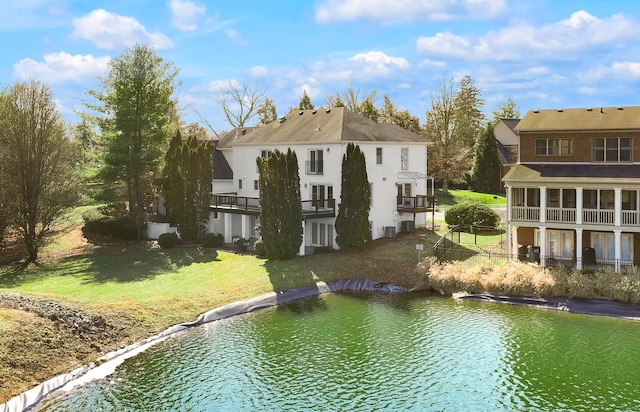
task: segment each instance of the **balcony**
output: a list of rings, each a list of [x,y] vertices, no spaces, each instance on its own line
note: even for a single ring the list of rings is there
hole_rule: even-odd
[[[610,226],[615,225],[615,211],[611,209],[582,209],[582,224],[606,225]],[[574,208],[566,208],[546,207],[546,222],[575,224],[577,221],[578,210]],[[511,206],[511,221],[540,222],[541,207],[533,206]],[[640,211],[634,210],[622,210],[620,216],[620,226],[637,226],[640,222]]]
[[[421,195],[417,196],[403,196],[397,195],[397,212],[405,212],[416,213],[432,211],[434,204],[434,197],[432,196]]]
[[[307,175],[323,175],[324,163],[321,159],[320,161],[306,161],[305,164],[305,170]]]
[[[259,215],[261,210],[259,202],[259,198],[239,196],[231,194],[211,194],[210,210],[220,212],[250,215]],[[309,219],[329,217],[336,217],[335,203],[335,199],[321,199],[319,200],[305,200],[301,202],[302,208],[303,219]]]

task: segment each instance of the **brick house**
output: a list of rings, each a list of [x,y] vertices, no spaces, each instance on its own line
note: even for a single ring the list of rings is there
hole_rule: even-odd
[[[616,272],[640,262],[640,107],[587,108],[556,110],[530,110],[515,128],[520,137],[519,160],[503,178],[507,195],[507,241],[508,253],[534,259],[544,266],[562,264],[582,269],[589,269],[605,265],[613,267]]]

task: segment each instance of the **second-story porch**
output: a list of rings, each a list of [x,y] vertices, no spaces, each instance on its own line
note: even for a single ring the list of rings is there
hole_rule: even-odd
[[[260,205],[259,198],[253,197],[239,196],[235,194],[211,194],[210,209],[211,211],[237,214],[252,215],[256,216],[260,214]],[[313,200],[304,200],[301,202],[303,219],[310,219],[332,217],[336,217],[335,203],[335,199],[315,199]]]
[[[515,222],[559,223],[561,224],[617,226],[638,226],[640,222],[640,190],[618,188],[608,189],[595,189],[578,187],[566,188],[548,188],[544,186],[523,188],[509,187],[507,195],[509,204],[508,221]]]
[[[407,196],[397,195],[397,211],[400,212],[419,213],[432,211],[434,207],[434,196],[421,195],[415,196]]]

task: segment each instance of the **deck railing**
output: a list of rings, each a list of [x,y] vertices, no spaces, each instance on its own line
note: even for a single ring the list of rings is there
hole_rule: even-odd
[[[424,212],[432,210],[433,206],[434,197],[432,196],[421,195],[415,196],[403,196],[397,195],[397,211],[414,212]]]
[[[254,197],[238,196],[234,194],[212,194],[210,207],[215,210],[220,211],[226,211],[238,213],[243,212],[251,214],[256,214],[260,212],[260,205],[259,198]],[[335,207],[335,199],[319,199],[317,200],[305,200],[301,202],[302,207],[303,217],[307,218],[316,217],[334,217],[336,212]]]
[[[615,225],[615,211],[611,209],[582,209],[582,224],[590,224]],[[578,212],[576,208],[568,208],[546,207],[546,222],[561,223],[571,223],[575,224],[577,220]],[[515,221],[540,222],[540,207],[528,206],[511,206],[511,220]],[[620,224],[623,226],[636,226],[640,224],[640,211],[622,210],[621,215]]]

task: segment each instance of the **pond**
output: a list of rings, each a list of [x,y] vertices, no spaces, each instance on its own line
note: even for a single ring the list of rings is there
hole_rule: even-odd
[[[110,376],[77,388],[65,396],[45,400],[37,409],[50,411],[455,411],[591,411],[640,410],[640,322],[470,301],[462,301],[416,293],[341,292],[323,295],[215,322],[180,333],[127,360]]]

